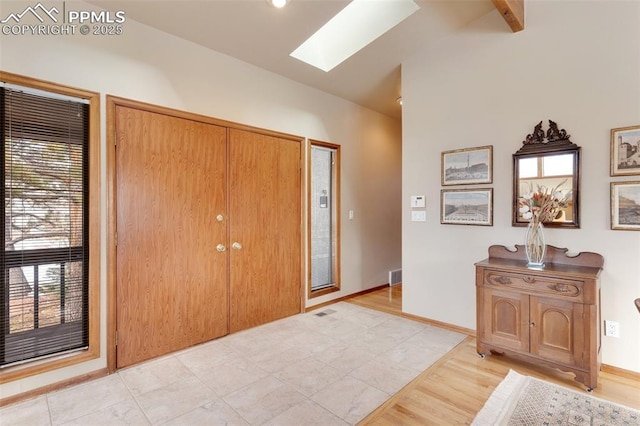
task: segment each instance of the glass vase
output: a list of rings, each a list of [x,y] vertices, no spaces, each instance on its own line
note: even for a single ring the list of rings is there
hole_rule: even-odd
[[[546,250],[546,247],[544,235],[544,227],[541,221],[530,221],[527,228],[525,239],[525,250],[528,262],[527,267],[537,269],[542,269],[544,266],[544,258]]]

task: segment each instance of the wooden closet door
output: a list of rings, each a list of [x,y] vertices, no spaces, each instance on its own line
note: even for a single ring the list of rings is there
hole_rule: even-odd
[[[204,123],[126,107],[118,106],[116,110],[117,143],[116,148],[117,256],[116,312],[117,328],[117,368],[123,367],[203,342],[228,333],[227,252],[217,252],[216,246],[227,242],[226,201],[226,128]],[[217,214],[224,214],[223,222],[216,219]]]
[[[300,142],[231,128],[229,141],[230,223],[230,332],[234,332],[298,313],[301,309],[301,233]]]

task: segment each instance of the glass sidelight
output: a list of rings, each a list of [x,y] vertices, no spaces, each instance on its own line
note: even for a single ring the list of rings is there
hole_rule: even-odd
[[[311,141],[310,158],[309,198],[310,272],[309,296],[313,297],[339,290],[339,163],[339,145]]]

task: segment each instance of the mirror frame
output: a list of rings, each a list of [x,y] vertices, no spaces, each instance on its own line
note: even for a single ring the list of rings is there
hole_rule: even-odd
[[[528,135],[523,143],[523,145],[513,156],[513,191],[512,214],[512,226],[527,226],[529,221],[518,221],[518,199],[519,177],[519,160],[525,158],[533,158],[550,156],[564,154],[573,154],[573,162],[572,197],[573,203],[572,220],[564,222],[545,222],[544,226],[550,228],[580,228],[580,152],[581,148],[569,140],[570,137],[564,129],[559,130],[556,123],[549,119],[549,130],[545,133],[542,129],[542,121],[536,125],[533,133]]]

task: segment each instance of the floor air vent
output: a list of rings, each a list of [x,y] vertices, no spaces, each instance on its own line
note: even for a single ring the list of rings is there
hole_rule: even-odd
[[[401,284],[402,280],[402,270],[400,269],[395,269],[397,270],[393,270],[389,271],[389,285],[391,286],[399,284]]]
[[[324,316],[329,315],[336,312],[336,311],[332,309],[328,309],[321,312],[315,314],[315,315],[320,317]]]

